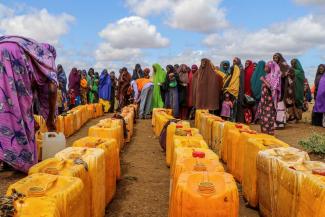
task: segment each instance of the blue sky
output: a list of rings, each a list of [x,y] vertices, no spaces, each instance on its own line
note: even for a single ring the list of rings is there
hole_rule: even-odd
[[[13,0],[9,2],[0,0],[0,34],[18,34],[34,38],[39,41],[52,43],[56,46],[58,55],[57,63],[62,63],[68,72],[72,67],[87,68],[94,66],[98,70],[105,68],[116,70],[123,65],[129,66],[130,71],[137,61],[148,67],[157,61],[163,65],[170,63],[198,63],[202,57],[209,57],[217,66],[222,59],[231,59],[235,56],[240,56],[243,60],[250,59],[257,61],[261,59],[270,60],[274,52],[282,52],[288,60],[294,57],[301,59],[306,72],[310,79],[314,76],[315,70],[318,64],[325,61],[325,20],[323,16],[324,12],[325,0],[275,0],[271,1],[249,0],[120,0],[111,1],[97,0],[90,1],[56,0]]]

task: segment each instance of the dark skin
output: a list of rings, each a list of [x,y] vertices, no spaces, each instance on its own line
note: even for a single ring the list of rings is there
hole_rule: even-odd
[[[49,88],[49,114],[46,123],[47,127],[49,132],[56,132],[55,115],[56,110],[57,94],[57,86],[55,83],[51,82],[50,81]]]
[[[325,68],[322,66],[320,66],[319,69],[319,73],[322,74],[325,72]]]
[[[223,67],[226,71],[229,69],[229,65],[228,64],[224,64]]]
[[[273,61],[274,61],[279,64],[280,60],[280,59],[278,55],[274,55],[273,57]]]
[[[238,65],[239,63],[239,62],[237,58],[234,58],[233,63],[233,65]]]

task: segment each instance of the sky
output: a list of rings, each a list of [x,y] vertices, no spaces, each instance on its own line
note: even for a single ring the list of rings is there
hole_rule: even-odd
[[[20,35],[32,38],[40,42],[46,42],[55,46],[57,51],[57,64],[62,64],[68,74],[72,67],[84,69],[93,67],[99,72],[105,68],[109,70],[117,70],[123,66],[127,66],[130,72],[136,63],[140,63],[145,67],[157,62],[164,66],[168,64],[199,64],[201,58],[209,58],[216,66],[224,59],[231,60],[238,55],[243,61],[249,59],[256,61],[263,59],[269,61],[275,52],[281,52],[289,62],[293,58],[297,58],[301,61],[309,80],[313,80],[318,64],[325,62],[325,0],[274,0],[270,1],[252,0],[105,0],[80,1],[74,0],[4,0],[0,0],[0,35]]]

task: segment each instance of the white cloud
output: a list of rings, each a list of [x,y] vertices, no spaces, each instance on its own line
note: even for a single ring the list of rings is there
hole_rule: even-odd
[[[20,14],[16,14],[14,9],[12,9],[0,4],[0,12],[1,16],[0,25],[0,30],[3,34],[12,35],[20,35],[32,38],[41,42],[47,42],[53,44],[58,44],[60,37],[68,32],[70,24],[74,21],[74,17],[68,14],[64,13],[57,15],[50,14],[46,9],[37,10],[37,9],[28,10],[26,13]],[[5,13],[1,12],[5,11]]]
[[[325,4],[325,0],[294,0],[296,3],[306,5],[310,5],[308,4],[315,5],[320,5]]]
[[[214,32],[217,30],[228,26],[228,22],[226,19],[226,14],[224,9],[220,8],[220,4],[223,0],[162,0],[158,1],[152,0],[126,0],[126,3],[129,8],[138,15],[142,16],[155,15],[163,13],[168,17],[166,23],[174,28],[197,32]]]
[[[165,47],[169,45],[169,39],[162,37],[160,33],[156,29],[155,25],[150,25],[148,21],[143,18],[136,16],[130,16],[132,17],[127,17],[119,20],[115,23],[110,24],[100,32],[100,36],[111,44],[112,47],[121,49],[126,48],[156,48]]]
[[[129,8],[136,14],[144,17],[153,14],[160,14],[162,11],[163,10],[169,7],[171,2],[175,2],[172,0],[138,0],[126,0],[126,3]]]
[[[168,23],[171,27],[176,28],[197,32],[214,32],[217,30],[228,26],[228,23],[226,19],[226,14],[224,10],[218,7],[222,0],[181,0],[176,3],[173,7],[171,12],[171,16],[169,18]]]
[[[103,41],[98,47],[95,52],[96,64],[96,68],[103,68],[106,66],[111,65],[118,66],[117,62],[123,62],[123,64],[128,64],[132,62],[143,62],[143,49],[152,48],[160,48],[165,47],[169,45],[169,39],[164,37],[157,31],[155,26],[150,24],[146,19],[136,16],[132,16],[121,19],[114,23],[108,24],[99,34]]]
[[[322,18],[311,15],[302,17],[294,21],[290,21],[274,25],[267,28],[264,28],[254,32],[249,32],[241,30],[227,30],[220,34],[211,34],[204,39],[203,43],[209,47],[214,47],[222,53],[226,55],[234,56],[236,55],[244,57],[263,58],[270,58],[273,53],[278,51],[290,56],[296,56],[301,55],[310,49],[318,47],[325,43],[325,31],[324,33],[325,24]]]

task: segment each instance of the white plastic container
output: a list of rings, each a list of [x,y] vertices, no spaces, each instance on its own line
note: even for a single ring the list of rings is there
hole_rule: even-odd
[[[42,147],[42,160],[43,160],[54,157],[54,155],[66,148],[66,139],[63,133],[50,132],[46,132],[43,136]]]

